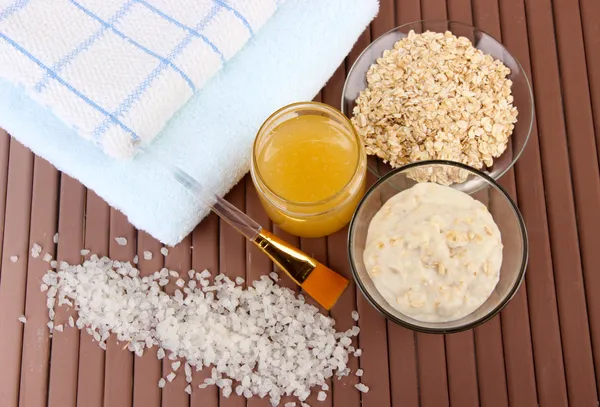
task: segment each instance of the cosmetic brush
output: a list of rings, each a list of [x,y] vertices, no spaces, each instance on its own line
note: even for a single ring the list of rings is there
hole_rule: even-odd
[[[204,189],[200,183],[180,168],[163,159],[153,152],[142,149],[157,162],[169,171],[176,180],[206,204],[214,212],[260,249],[265,254],[311,297],[327,310],[332,308],[348,285],[348,280],[311,257],[265,230],[254,220],[224,199]]]

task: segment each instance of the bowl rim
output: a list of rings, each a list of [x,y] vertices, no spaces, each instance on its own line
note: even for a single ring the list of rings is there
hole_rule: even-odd
[[[504,188],[488,175],[474,168],[461,163],[445,160],[425,160],[411,163],[393,170],[383,176],[370,187],[360,201],[351,219],[348,230],[347,245],[349,263],[354,281],[370,304],[388,319],[399,325],[417,332],[433,334],[446,334],[459,332],[474,328],[488,321],[497,315],[512,299],[518,291],[524,280],[529,257],[529,246],[527,229],[523,218],[516,204]],[[357,215],[369,196],[392,177],[401,172],[425,165],[448,165],[469,171],[482,178],[501,192],[512,208],[517,219],[523,242],[523,251],[520,269],[515,283],[508,293],[497,306],[484,316],[470,323],[450,328],[433,328],[416,325],[399,318],[385,310],[368,292],[358,274],[353,257],[352,243]]]
[[[514,61],[524,76],[529,98],[531,103],[529,124],[526,136],[522,146],[515,154],[513,149],[513,157],[510,164],[503,170],[493,177],[495,180],[499,179],[514,166],[523,153],[530,139],[535,119],[535,103],[531,81],[523,66],[517,58],[508,50],[504,44],[486,31],[472,25],[454,20],[441,20],[434,19],[430,20],[417,20],[399,25],[391,29],[380,35],[368,44],[362,51],[352,64],[351,68],[347,72],[342,90],[340,104],[340,110],[350,121],[352,112],[346,112],[345,98],[349,84],[349,80],[358,64],[369,50],[383,37],[391,33],[415,24],[426,23],[434,23],[459,25],[467,28],[476,30],[488,36],[498,43],[508,54]],[[368,165],[368,170],[379,179],[383,176]]]

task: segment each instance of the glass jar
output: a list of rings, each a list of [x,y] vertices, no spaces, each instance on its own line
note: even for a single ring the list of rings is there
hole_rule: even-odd
[[[251,168],[251,176],[261,202],[269,217],[282,229],[297,236],[314,238],[332,234],[348,224],[365,190],[367,159],[363,144],[348,118],[332,106],[316,102],[302,102],[285,106],[274,113],[267,119],[259,130],[253,146]],[[280,156],[278,162],[272,161],[277,154],[284,154],[286,150],[290,151],[289,157]],[[315,177],[315,172],[322,169],[321,176]],[[319,197],[314,200],[306,197]]]

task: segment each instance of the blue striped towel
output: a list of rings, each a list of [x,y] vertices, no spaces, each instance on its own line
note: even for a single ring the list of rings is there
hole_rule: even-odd
[[[128,158],[134,155],[139,145],[150,141],[157,135],[176,111],[233,57],[276,10],[282,0],[0,0],[0,77],[21,86],[32,99],[48,108],[80,136],[98,145],[109,155],[116,158]]]

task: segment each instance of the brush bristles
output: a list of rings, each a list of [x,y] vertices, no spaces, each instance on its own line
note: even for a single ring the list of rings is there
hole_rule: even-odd
[[[304,291],[314,299],[322,306],[329,311],[340,297],[350,282],[344,277],[330,269],[319,263],[307,278],[301,286]]]

